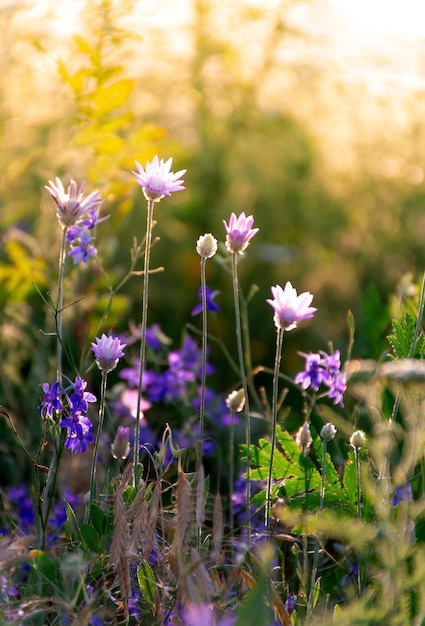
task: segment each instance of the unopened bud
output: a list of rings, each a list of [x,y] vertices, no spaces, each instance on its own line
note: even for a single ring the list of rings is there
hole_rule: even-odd
[[[354,449],[358,450],[364,446],[366,442],[366,436],[364,432],[360,430],[357,430],[351,435],[350,440],[350,444]]]
[[[119,426],[116,436],[111,446],[111,452],[114,458],[118,459],[123,460],[127,458],[130,451],[130,428],[125,426]]]
[[[310,429],[308,422],[304,422],[297,432],[295,440],[302,452],[303,456],[307,456],[308,453],[313,440],[311,436]]]
[[[236,390],[230,392],[226,399],[226,404],[229,410],[235,413],[241,412],[243,410],[245,403],[245,398],[244,389]]]
[[[197,244],[196,249],[199,255],[204,258],[210,258],[216,254],[218,245],[217,244],[217,240],[209,233],[199,237]]]
[[[285,501],[283,498],[279,498],[273,503],[272,507],[272,511],[274,518],[278,521],[282,519],[285,511]]]
[[[320,435],[323,440],[327,442],[331,440],[335,437],[337,430],[335,426],[330,422],[327,422],[322,428],[320,432]]]

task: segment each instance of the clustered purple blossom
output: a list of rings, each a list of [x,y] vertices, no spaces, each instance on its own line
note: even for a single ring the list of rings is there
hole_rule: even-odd
[[[96,337],[94,342],[91,343],[91,347],[96,359],[96,363],[100,370],[107,373],[113,370],[117,366],[119,359],[123,357],[124,353],[123,351],[127,344],[121,342],[121,340],[113,335],[108,336],[103,333],[100,339]]]
[[[87,443],[93,443],[93,426],[89,418],[85,414],[88,410],[88,404],[96,401],[96,397],[91,393],[86,391],[87,383],[79,376],[77,376],[74,383],[71,383],[67,389],[61,389],[57,381],[51,388],[46,382],[41,385],[44,395],[42,402],[37,406],[44,418],[48,416],[52,418],[54,410],[62,412],[62,418],[58,426],[67,429],[67,437],[65,443],[65,447],[69,449],[74,454],[80,451],[83,452],[87,449]]]
[[[99,207],[102,201],[102,197],[98,191],[93,192],[83,200],[83,195],[85,187],[85,181],[78,187],[76,182],[72,178],[66,194],[62,181],[56,176],[56,184],[51,181],[45,188],[52,197],[56,203],[57,209],[56,213],[60,225],[64,228],[68,228],[76,224],[82,218],[84,214],[94,211]]]
[[[334,404],[338,404],[343,407],[343,395],[346,389],[346,373],[340,371],[341,364],[340,359],[340,353],[337,349],[333,354],[329,355],[323,351],[318,352],[320,353],[301,354],[305,359],[305,370],[297,374],[294,379],[294,382],[301,385],[304,390],[310,388],[317,392],[323,384],[327,389],[326,396],[334,400]]]

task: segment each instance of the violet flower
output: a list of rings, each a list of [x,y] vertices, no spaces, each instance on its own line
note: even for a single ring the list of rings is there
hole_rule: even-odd
[[[163,159],[159,160],[156,154],[151,163],[147,161],[145,169],[140,163],[136,161],[137,172],[133,171],[136,181],[142,188],[146,199],[158,202],[165,196],[169,196],[175,192],[184,189],[183,182],[180,178],[187,170],[181,170],[175,173],[171,172],[172,158],[170,158],[164,163]]]
[[[301,353],[305,360],[305,370],[297,374],[294,379],[294,382],[301,385],[304,390],[310,387],[317,392],[322,384],[329,388],[325,395],[334,400],[334,404],[338,404],[343,407],[343,395],[346,389],[346,373],[340,371],[340,353],[337,349],[333,354],[329,355],[323,351],[312,354],[305,354]]]
[[[254,222],[253,216],[246,217],[245,213],[243,211],[237,218],[234,212],[230,215],[229,226],[224,219],[223,222],[227,235],[225,245],[229,252],[239,254],[243,254],[248,246],[250,241],[258,231],[258,228],[251,228]]]
[[[88,408],[88,402],[96,402],[96,396],[90,392],[86,392],[87,382],[83,380],[80,376],[76,376],[75,382],[72,386],[74,390],[69,399],[73,411],[87,412]]]
[[[271,287],[273,298],[265,300],[273,307],[275,312],[274,317],[275,326],[283,330],[289,331],[296,328],[299,321],[313,317],[317,309],[309,306],[312,302],[313,296],[310,292],[305,292],[298,295],[296,290],[288,280],[284,289],[278,285]]]
[[[62,404],[59,398],[62,392],[59,389],[59,382],[55,382],[51,388],[48,383],[42,383],[41,385],[43,392],[44,397],[42,402],[37,407],[41,412],[42,419],[47,417],[53,418],[53,411],[62,411]]]
[[[97,190],[91,193],[87,198],[83,199],[83,194],[85,186],[85,182],[82,183],[78,189],[77,184],[72,178],[70,183],[67,194],[60,179],[56,176],[56,184],[51,181],[45,188],[55,201],[57,206],[56,212],[59,223],[63,228],[67,228],[73,225],[86,213],[97,208],[102,203],[102,198],[100,194]]]
[[[217,291],[213,291],[206,285],[206,305],[207,311],[212,312],[216,312],[220,310],[219,305],[214,302],[214,298],[221,292]],[[201,303],[199,304],[192,310],[191,315],[195,316],[202,313],[202,287],[200,287],[198,293]]]
[[[97,366],[102,371],[109,373],[117,366],[119,359],[124,356],[123,350],[127,344],[122,343],[118,337],[112,335],[108,336],[103,333],[100,339],[96,337],[94,342],[91,343],[92,350],[95,356]]]

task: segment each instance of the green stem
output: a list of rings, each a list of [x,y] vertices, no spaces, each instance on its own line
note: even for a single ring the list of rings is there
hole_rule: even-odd
[[[272,479],[273,473],[274,453],[276,445],[277,410],[278,400],[278,382],[282,351],[284,332],[280,327],[277,328],[276,343],[276,349],[274,371],[272,397],[272,432],[271,447],[267,487],[267,491],[265,513],[265,527],[268,527],[269,516],[271,504]]]
[[[143,378],[146,356],[146,336],[148,312],[149,278],[150,255],[152,234],[152,228],[154,201],[149,199],[147,206],[147,218],[146,237],[144,261],[143,288],[140,351],[140,367],[136,415],[133,457],[134,486],[137,486],[139,459],[140,435],[140,412],[142,393]]]
[[[231,421],[229,435],[229,500],[229,518],[230,528],[231,548],[233,551],[234,520],[233,511],[233,495],[234,473],[234,420],[235,412],[231,409]]]
[[[96,476],[96,471],[100,438],[103,428],[106,395],[107,377],[108,373],[106,371],[102,371],[100,402],[98,420],[98,425],[94,445],[90,479],[90,505],[95,503],[97,493]]]
[[[238,253],[232,252],[232,272],[233,284],[234,302],[236,321],[236,330],[238,354],[241,380],[245,398],[246,432],[247,457],[246,480],[246,513],[247,533],[248,547],[250,544],[251,533],[250,524],[250,505],[251,495],[250,472],[251,448],[251,433],[250,412],[247,383],[242,342],[240,305],[237,265]]]
[[[207,315],[206,292],[206,258],[201,256],[201,290],[202,312],[202,342],[201,365],[201,389],[199,427],[199,436],[197,444],[197,473],[202,462],[202,449],[204,434],[205,408],[206,366],[207,340]]]
[[[63,448],[64,443],[64,439],[58,431],[59,412],[54,427],[54,450],[42,497],[41,513],[42,517],[41,523],[43,535],[42,538],[42,547],[45,543],[45,537],[48,519],[52,505],[52,501],[59,468],[59,463]],[[60,247],[58,273],[58,292],[57,305],[55,314],[56,320],[57,344],[57,380],[62,387],[62,356],[63,334],[63,290],[64,274],[66,254],[66,242],[67,228],[63,226]]]
[[[319,551],[319,546],[320,542],[319,537],[319,529],[318,531],[315,546],[310,589],[309,593],[306,618],[306,624],[310,620],[314,607],[314,598],[320,552]],[[325,490],[326,462],[327,440],[323,439],[323,457],[322,464],[321,485],[320,494],[319,515],[319,519],[321,519],[323,514],[323,510]]]
[[[354,452],[355,452],[356,470],[357,495],[357,516],[360,521],[361,518],[361,496],[360,473],[360,462],[359,449],[355,447]],[[360,561],[360,556],[359,558],[357,583],[358,581],[358,594],[360,598],[362,589],[362,565]]]

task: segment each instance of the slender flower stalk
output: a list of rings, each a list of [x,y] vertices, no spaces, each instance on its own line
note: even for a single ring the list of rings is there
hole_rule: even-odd
[[[207,297],[206,274],[206,263],[207,259],[215,255],[217,250],[217,240],[210,234],[206,234],[199,238],[197,244],[196,249],[201,258],[200,268],[201,274],[201,293],[202,315],[202,336],[201,359],[201,391],[200,406],[199,429],[199,435],[197,445],[197,458],[196,465],[198,474],[202,461],[202,450],[204,435],[205,409],[206,366],[207,356]]]
[[[235,413],[240,412],[244,409],[245,401],[245,396],[244,391],[242,389],[233,391],[226,397],[226,403],[231,415],[231,421],[229,433],[229,509],[230,531],[230,536],[233,537],[234,531],[233,502],[234,470],[234,454],[235,448],[234,423]]]
[[[176,173],[171,172],[172,157],[166,161],[160,160],[155,156],[151,163],[147,162],[145,169],[140,163],[136,162],[137,172],[133,171],[137,183],[141,186],[147,202],[147,218],[144,261],[142,313],[141,326],[140,351],[139,357],[140,363],[134,442],[133,459],[134,485],[137,486],[139,466],[140,430],[140,415],[142,399],[143,376],[145,367],[146,355],[146,336],[148,317],[149,278],[150,264],[150,254],[152,242],[153,212],[154,204],[159,201],[165,196],[169,196],[174,192],[184,189],[183,182],[180,178],[187,170],[182,170]]]
[[[98,425],[95,439],[91,469],[90,480],[90,505],[95,503],[97,489],[96,486],[96,473],[99,445],[101,435],[103,428],[106,395],[107,379],[108,374],[115,369],[119,361],[124,355],[123,349],[127,346],[121,342],[119,338],[102,334],[100,339],[96,337],[95,341],[91,345],[96,361],[96,363],[102,374],[100,402],[99,408]]]
[[[319,514],[319,519],[322,519],[324,504],[325,488],[326,466],[327,443],[335,437],[336,429],[334,425],[329,422],[323,426],[320,433],[323,443],[323,448],[320,495]],[[312,615],[314,604],[315,591],[320,552],[319,551],[319,532],[316,540],[312,571],[311,582],[307,606],[306,623],[308,623]]]
[[[267,491],[265,513],[265,527],[268,527],[269,518],[271,503],[271,494],[274,458],[274,453],[276,445],[277,408],[278,398],[278,385],[284,335],[282,328],[277,328],[275,360],[273,380],[272,397],[272,433],[270,457],[269,468],[267,483]]]
[[[354,450],[356,467],[356,475],[357,497],[357,516],[360,521],[361,518],[361,486],[360,463],[360,449],[366,444],[366,437],[363,431],[357,430],[350,436],[350,444]],[[362,590],[362,568],[361,563],[359,563],[357,580],[358,584],[358,595],[361,596]]]
[[[245,398],[246,432],[247,458],[246,483],[246,510],[247,532],[248,546],[250,542],[251,533],[250,526],[250,519],[251,481],[250,474],[251,452],[251,429],[249,400],[243,348],[242,341],[241,318],[238,273],[238,256],[243,254],[247,248],[251,240],[260,229],[252,227],[255,219],[251,216],[246,217],[244,211],[238,217],[232,212],[228,225],[223,219],[223,224],[226,231],[226,239],[225,243],[226,247],[231,254],[234,302],[236,322],[236,331],[239,365],[243,390]]]
[[[292,286],[290,282],[287,282],[284,289],[277,285],[271,288],[273,299],[267,299],[267,303],[271,305],[274,310],[274,321],[277,332],[275,364],[273,382],[272,417],[272,433],[271,450],[267,486],[267,494],[265,512],[265,525],[268,526],[269,516],[271,504],[271,490],[273,470],[274,454],[276,442],[277,409],[278,387],[278,382],[283,342],[283,335],[284,331],[288,332],[296,328],[299,321],[313,317],[316,310],[316,308],[310,306],[313,296],[309,292],[305,292],[298,295],[296,290]],[[305,449],[310,446],[304,446]]]

